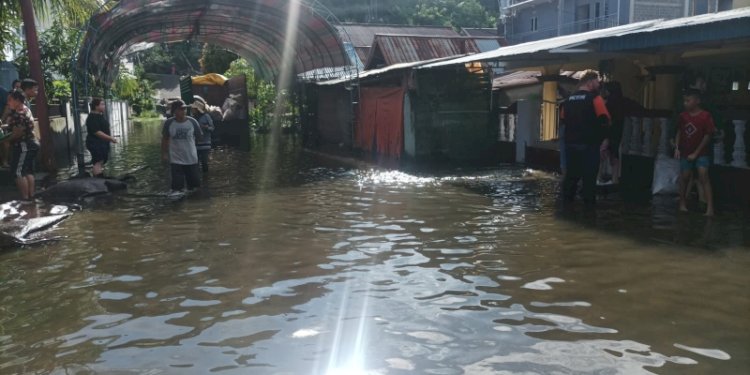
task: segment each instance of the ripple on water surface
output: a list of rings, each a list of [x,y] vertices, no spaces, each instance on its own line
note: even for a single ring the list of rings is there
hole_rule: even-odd
[[[699,253],[612,232],[593,223],[555,218],[553,211],[555,176],[510,167],[478,173],[429,176],[373,169],[361,170],[330,165],[287,145],[281,145],[276,160],[266,160],[262,144],[246,155],[219,148],[212,153],[212,170],[204,181],[211,194],[177,202],[131,198],[115,201],[113,209],[84,211],[63,225],[70,238],[41,249],[0,254],[0,290],[4,297],[0,317],[0,373],[57,373],[304,374],[550,374],[747,373],[750,366],[746,353],[750,323],[738,311],[748,311],[748,252]],[[155,190],[163,181],[158,160],[158,141],[142,129],[124,152],[149,164],[149,154],[157,159],[135,191]],[[611,218],[604,207],[602,222],[627,228],[630,223]],[[670,224],[659,217],[659,231]],[[267,164],[278,174],[263,172]]]

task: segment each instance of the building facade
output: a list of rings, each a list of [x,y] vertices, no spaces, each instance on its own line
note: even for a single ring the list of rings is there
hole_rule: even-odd
[[[502,23],[501,30],[505,32],[505,37],[510,43],[514,44],[600,29],[637,22],[655,19],[671,19],[716,12],[750,6],[750,0],[503,0],[500,18]]]

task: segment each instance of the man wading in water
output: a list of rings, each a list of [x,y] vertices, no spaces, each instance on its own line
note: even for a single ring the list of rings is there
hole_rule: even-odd
[[[90,102],[90,107],[92,111],[87,118],[85,123],[87,131],[86,146],[91,155],[91,161],[93,165],[92,171],[93,177],[104,177],[103,169],[109,158],[110,148],[110,143],[116,144],[117,140],[111,136],[110,125],[104,116],[104,112],[106,109],[104,100],[100,98],[95,98]]]
[[[203,137],[198,121],[191,117],[186,116],[187,105],[180,99],[171,103],[171,111],[174,116],[165,121],[162,132],[162,160],[170,162],[171,176],[171,188],[173,192],[183,191],[186,181],[189,191],[200,187],[200,178],[199,161],[196,146],[196,137]]]
[[[565,129],[566,172],[563,182],[563,203],[568,204],[574,201],[579,180],[583,179],[583,187],[582,191],[584,202],[588,207],[596,204],[596,182],[600,161],[600,148],[604,135],[604,128],[610,125],[611,119],[603,99],[598,92],[600,87],[599,74],[592,70],[586,70],[579,80],[579,89],[564,102],[561,109],[560,118],[564,125]]]

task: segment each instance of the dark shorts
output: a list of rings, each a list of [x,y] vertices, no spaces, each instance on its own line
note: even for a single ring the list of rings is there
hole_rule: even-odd
[[[13,146],[12,156],[10,166],[10,170],[13,175],[17,177],[22,177],[34,174],[35,162],[38,151],[38,147],[30,147],[25,143],[20,143]]]
[[[170,164],[171,174],[171,189],[175,191],[182,191],[185,187],[186,181],[188,189],[194,189],[200,187],[201,183],[199,164],[189,165]]]
[[[110,148],[110,144],[103,142],[87,142],[86,145],[91,155],[91,160],[93,164],[100,163],[106,164],[109,158]]]
[[[694,160],[691,161],[686,158],[681,158],[680,163],[681,171],[683,172],[692,171],[699,168],[708,169],[711,164],[711,159],[707,156],[701,156]]]

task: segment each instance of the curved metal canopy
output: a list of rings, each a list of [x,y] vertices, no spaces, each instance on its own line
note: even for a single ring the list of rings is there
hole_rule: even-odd
[[[351,65],[345,49],[337,31],[310,2],[298,0],[121,0],[111,9],[92,17],[77,62],[79,67],[110,83],[124,53],[134,44],[145,42],[167,43],[189,40],[219,45],[232,50],[261,68],[260,73],[266,76],[277,77],[283,64],[284,47],[288,37],[296,41],[291,59],[296,74],[331,67],[342,67]],[[294,6],[299,6],[299,17],[294,25],[287,25]],[[288,31],[297,35],[287,36]]]

